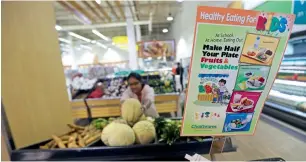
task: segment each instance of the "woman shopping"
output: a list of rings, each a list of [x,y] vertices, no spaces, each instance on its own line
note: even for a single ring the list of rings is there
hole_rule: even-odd
[[[154,100],[155,96],[153,88],[152,88],[148,85],[143,83],[140,75],[137,73],[131,72],[133,73],[130,73],[127,79],[129,87],[128,88],[123,94],[120,100],[121,104],[122,103],[127,99],[132,98],[138,99],[140,102],[142,106],[143,111],[146,116],[154,117],[154,118],[159,116],[159,115],[156,110],[154,103]]]

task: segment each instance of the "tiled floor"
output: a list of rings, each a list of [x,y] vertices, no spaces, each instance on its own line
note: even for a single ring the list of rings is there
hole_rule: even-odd
[[[226,153],[218,154],[215,157],[217,161],[240,161],[260,159],[266,158],[279,157],[283,158],[287,161],[306,161],[306,134],[304,131],[298,130],[276,120],[270,117],[264,116],[270,120],[260,120],[257,126],[256,132],[254,136],[240,136],[232,137],[232,141],[234,145],[238,146],[237,152]],[[282,131],[289,128],[291,130],[296,130],[298,133],[298,135],[293,135],[288,131]],[[272,122],[277,122],[279,126],[275,128],[275,123]]]

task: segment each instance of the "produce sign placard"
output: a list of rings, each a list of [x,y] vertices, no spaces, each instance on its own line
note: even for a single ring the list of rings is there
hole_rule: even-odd
[[[153,58],[160,57],[164,57],[162,56],[169,57],[174,57],[175,55],[175,44],[174,40],[165,40],[163,41],[152,41],[138,42],[139,48],[140,46],[138,53],[138,57],[142,58],[146,58],[153,57]]]
[[[270,13],[246,10],[200,6],[197,10],[197,14],[191,62],[191,66],[183,123],[181,131],[181,136],[232,135],[249,135],[253,134],[262,109],[277,74],[289,36],[291,32],[295,16],[290,14]]]

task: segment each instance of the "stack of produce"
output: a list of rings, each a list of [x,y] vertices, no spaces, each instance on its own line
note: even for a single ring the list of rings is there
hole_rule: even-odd
[[[138,100],[134,99],[127,99],[122,105],[121,114],[122,112],[122,119],[118,119],[113,121],[104,128],[102,132],[101,138],[104,144],[108,146],[124,146],[133,145],[134,143],[143,144],[147,144],[153,142],[155,139],[155,128],[152,122],[146,120],[141,109],[141,105]]]
[[[127,86],[126,82],[121,78],[114,78],[116,79],[107,80],[109,81],[104,81],[104,87],[106,87],[104,91],[105,91],[105,95],[102,97],[106,99],[109,98],[116,98],[121,97],[124,91],[126,90]]]
[[[40,146],[41,149],[45,149],[62,148],[77,148],[86,147],[90,145],[96,141],[99,140],[101,134],[101,130],[95,128],[95,126],[91,124],[91,125],[84,127],[77,126],[72,124],[68,124],[71,130],[65,134],[61,135],[62,136],[52,135],[52,140],[44,145]]]
[[[141,108],[140,102],[136,99],[128,99],[122,104],[121,111],[121,117],[104,119],[104,118],[95,119],[89,126],[83,127],[78,126],[69,124],[71,131],[61,136],[52,135],[53,140],[44,145],[40,147],[41,149],[64,148],[74,148],[85,147],[97,142],[101,139],[103,143],[107,146],[128,146],[136,144],[147,144],[159,142],[166,143],[170,145],[176,142],[189,142],[192,138],[202,143],[203,138],[197,137],[187,138],[189,137],[180,137],[181,120],[174,120],[162,118],[162,117],[154,119],[150,117],[145,117]]]
[[[155,94],[156,94],[173,93],[174,91],[174,85],[173,80],[165,80],[163,81],[157,78],[158,79],[150,79],[148,82],[149,85],[154,88]]]
[[[98,79],[90,79],[82,77],[77,76],[77,77],[74,78],[71,84],[74,89],[79,90],[88,90],[92,88],[97,80]]]
[[[104,144],[108,146],[126,146],[135,144],[148,144],[154,142],[164,142],[170,145],[176,142],[189,141],[193,139],[202,142],[204,138],[198,137],[191,137],[193,138],[185,137],[180,137],[181,120],[176,120],[166,119],[161,117],[154,119],[150,117],[145,117],[141,109],[141,105],[138,100],[134,99],[128,99],[123,103],[121,111],[122,115],[120,119],[109,119],[109,124],[103,129],[101,137]],[[105,120],[99,119],[103,122]]]

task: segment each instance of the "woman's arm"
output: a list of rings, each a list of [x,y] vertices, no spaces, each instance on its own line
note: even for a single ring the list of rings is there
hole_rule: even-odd
[[[122,104],[126,99],[130,98],[129,93],[129,88],[125,90],[122,95],[120,99],[120,103]]]
[[[144,113],[147,116],[154,117],[158,117],[159,115],[155,107],[155,94],[153,88],[150,87],[146,85],[145,93],[142,100],[142,105]]]

